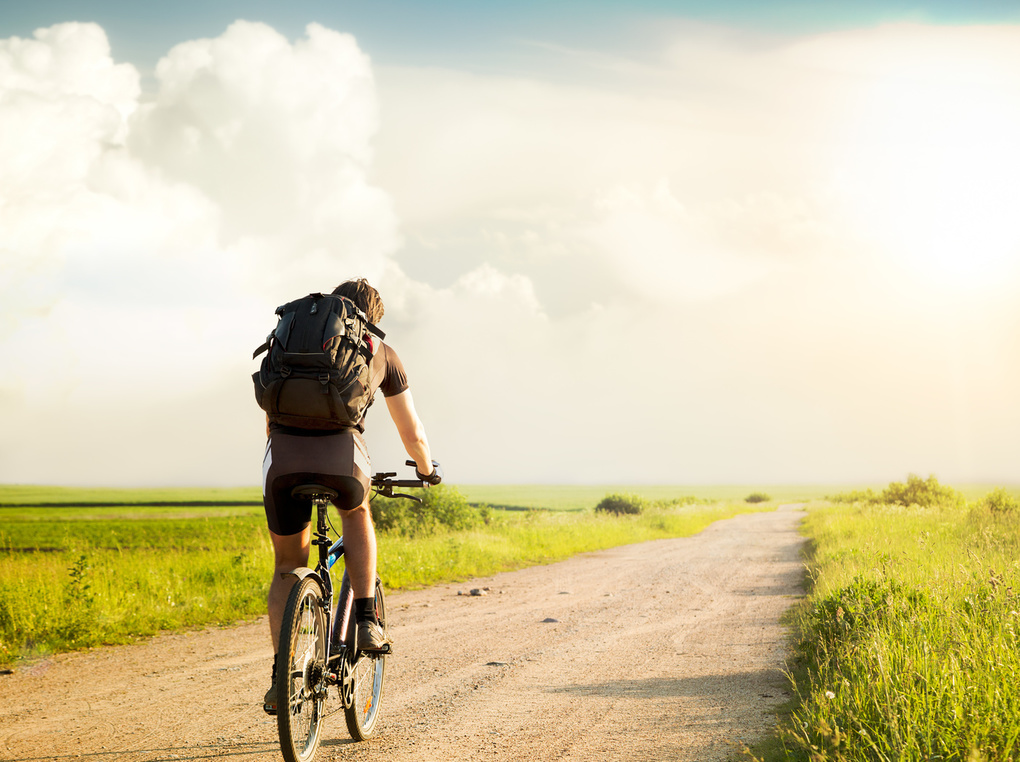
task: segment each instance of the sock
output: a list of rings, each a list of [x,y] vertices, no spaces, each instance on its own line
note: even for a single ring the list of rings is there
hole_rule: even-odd
[[[375,611],[375,597],[354,599],[354,610],[356,622],[360,623],[364,621],[371,621],[378,624],[378,620]]]

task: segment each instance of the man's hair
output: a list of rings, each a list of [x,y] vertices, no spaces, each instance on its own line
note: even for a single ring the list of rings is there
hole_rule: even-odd
[[[378,291],[364,279],[360,278],[343,282],[333,290],[333,294],[345,297],[349,299],[364,312],[368,320],[373,324],[378,324],[384,314],[384,306]]]

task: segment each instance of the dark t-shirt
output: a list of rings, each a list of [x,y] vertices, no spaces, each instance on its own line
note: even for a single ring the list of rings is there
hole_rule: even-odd
[[[370,378],[369,383],[373,396],[377,390],[382,392],[384,397],[391,397],[406,391],[409,387],[405,370],[396,352],[386,344],[376,339],[380,346],[374,355],[369,366]],[[279,432],[301,436],[327,436],[338,432],[330,430],[315,430],[284,426],[270,422],[270,432]],[[357,427],[358,431],[364,432],[364,417]]]
[[[394,350],[384,343],[380,342],[381,346],[380,350],[376,352],[371,365],[372,376],[371,381],[373,392],[377,389],[381,391],[385,397],[392,397],[405,391],[409,388],[404,367]]]

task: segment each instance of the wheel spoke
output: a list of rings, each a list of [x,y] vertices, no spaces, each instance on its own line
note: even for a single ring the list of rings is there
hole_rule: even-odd
[[[355,740],[364,740],[370,737],[374,731],[379,715],[379,708],[382,694],[385,659],[385,655],[363,653],[357,657],[351,669],[349,688],[351,693],[349,706],[345,704],[345,712],[349,731]],[[377,580],[376,593],[376,614],[385,632],[385,608],[381,584]]]
[[[314,579],[303,579],[293,590],[285,614],[280,643],[281,656],[287,653],[289,662],[285,668],[285,679],[279,681],[279,698],[281,711],[277,715],[283,756],[289,762],[307,762],[315,756],[318,745],[323,698],[319,694],[320,685],[325,673],[325,623],[319,601],[321,596],[318,584]]]

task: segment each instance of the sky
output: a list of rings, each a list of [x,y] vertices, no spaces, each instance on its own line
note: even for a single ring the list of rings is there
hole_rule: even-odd
[[[251,386],[252,352],[273,328],[275,306],[357,276],[377,284],[387,308],[381,326],[402,359],[435,456],[453,483],[728,484],[881,483],[915,473],[953,483],[1020,484],[1020,142],[1020,8],[1006,2],[514,2],[244,2],[145,4],[120,0],[0,2],[0,484],[253,486],[259,482],[266,431]],[[392,471],[405,457],[381,403],[368,414],[368,439],[374,467]]]

